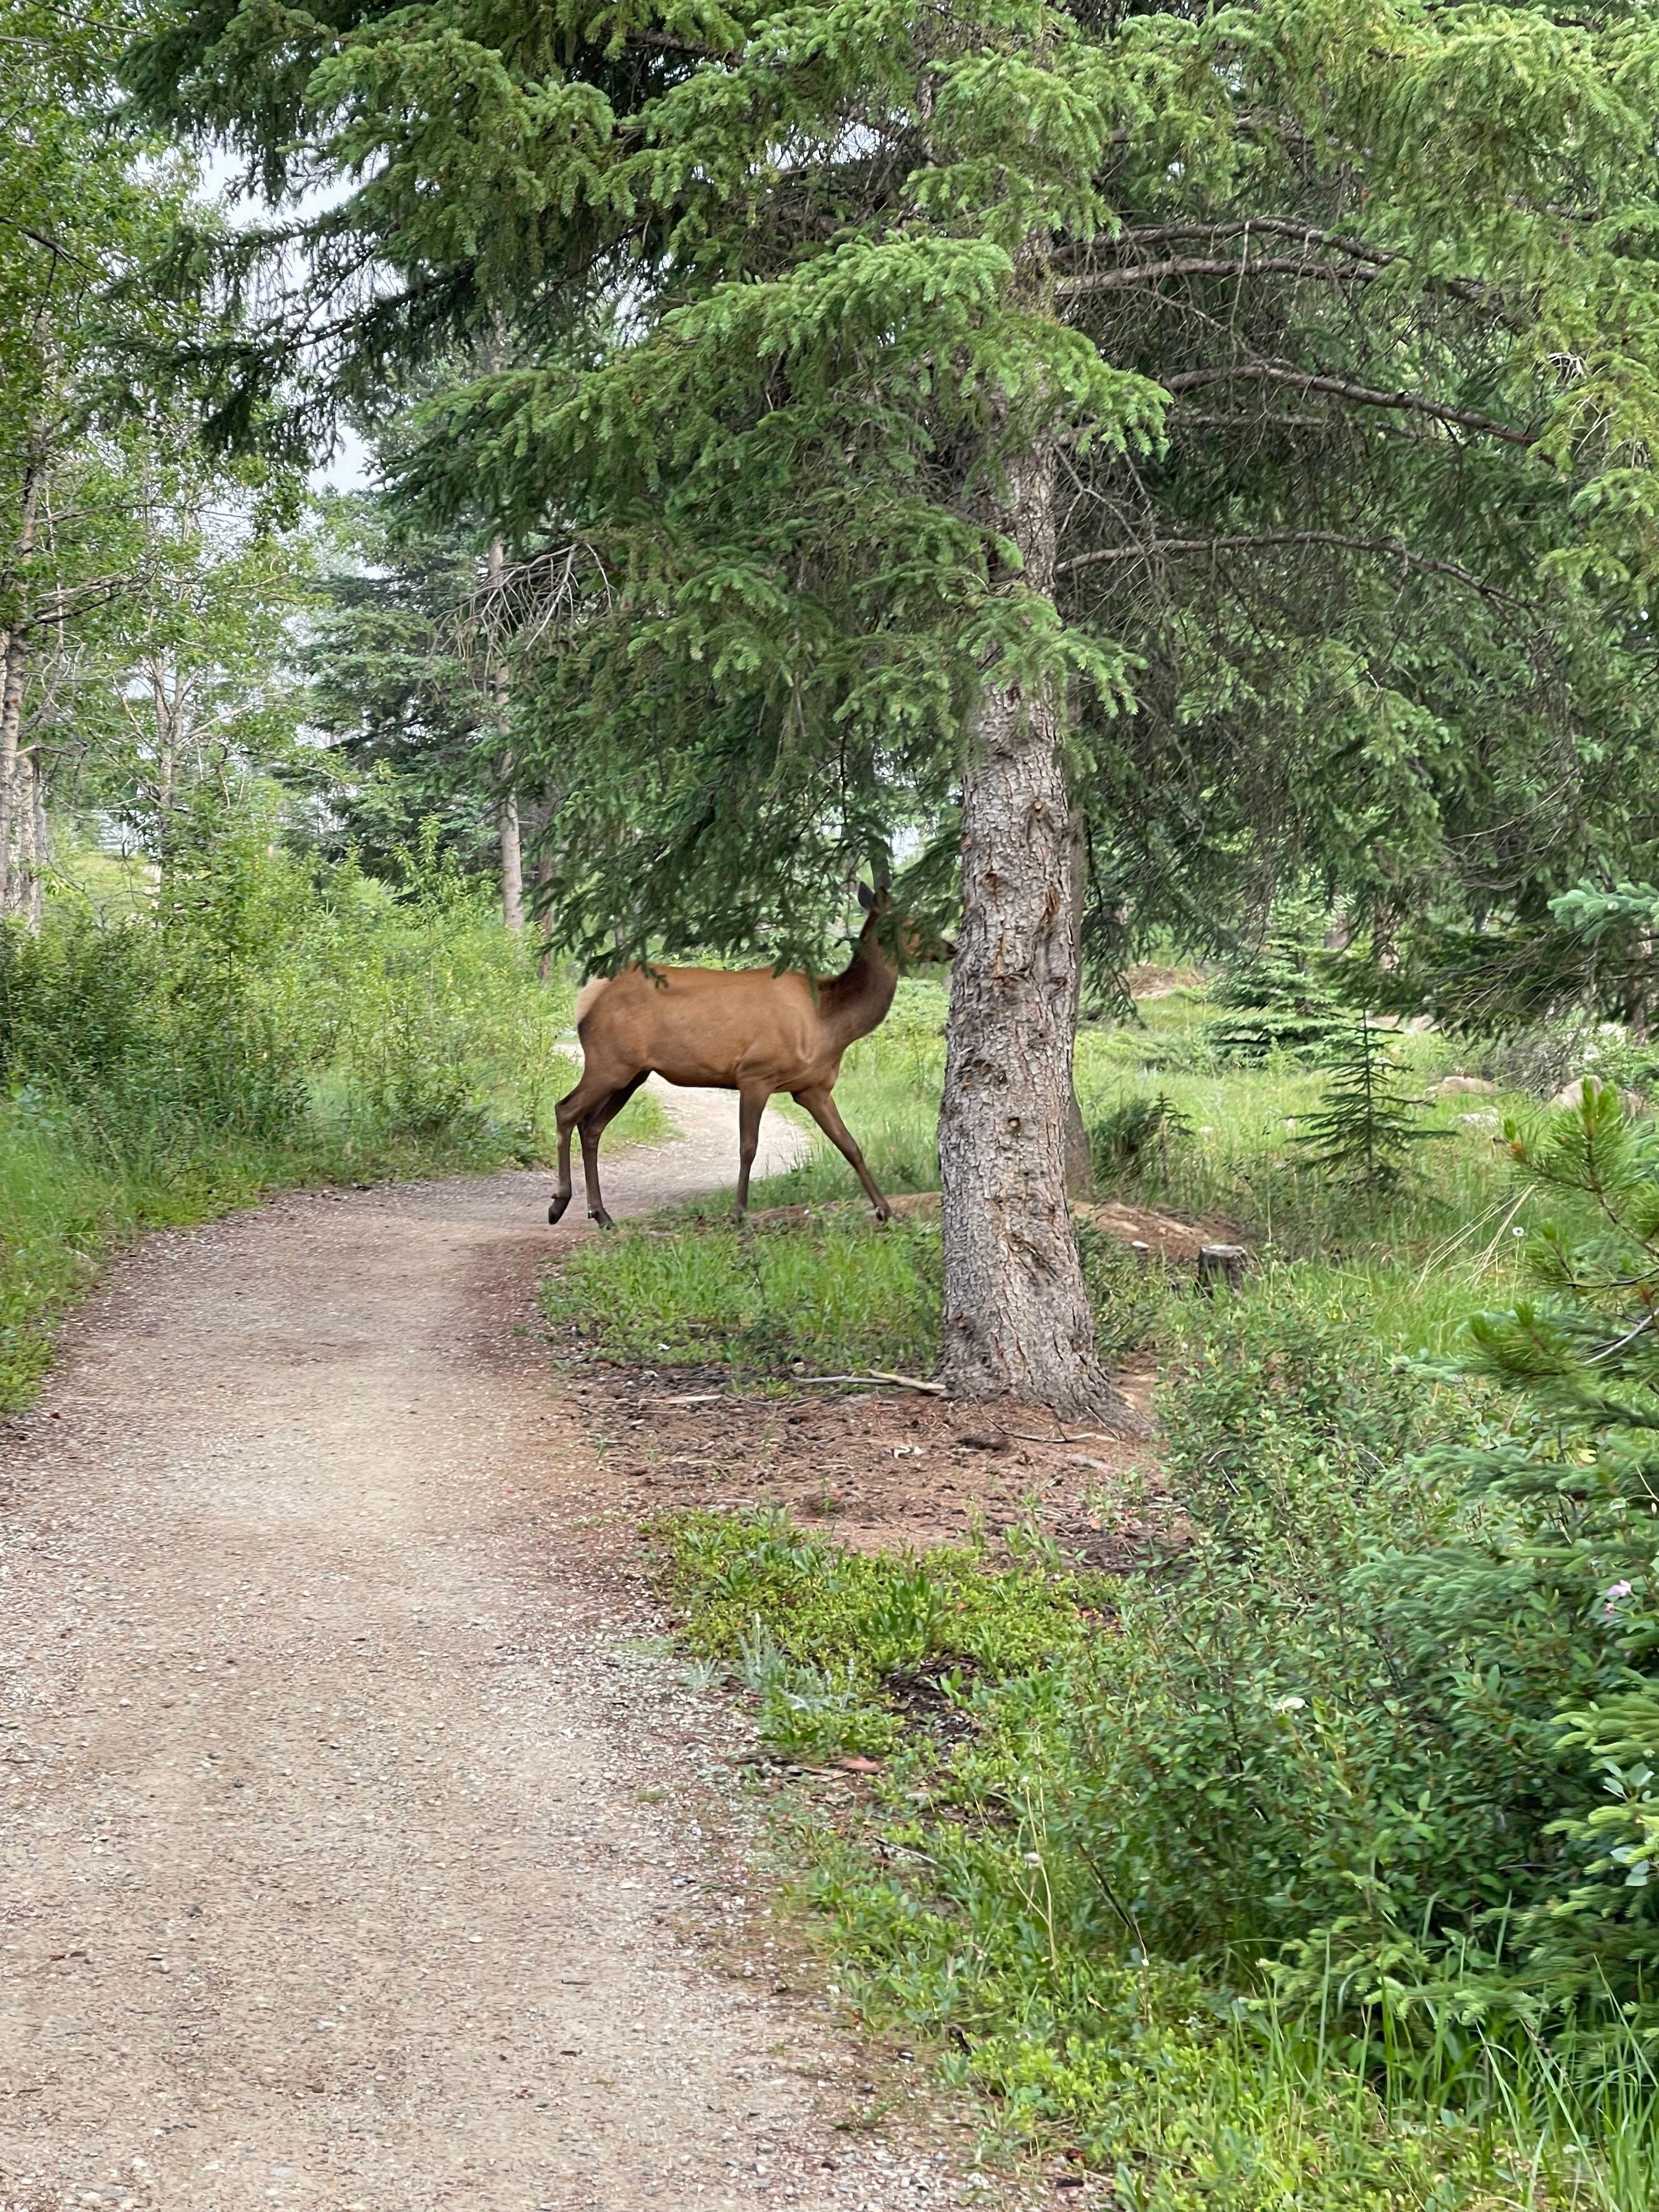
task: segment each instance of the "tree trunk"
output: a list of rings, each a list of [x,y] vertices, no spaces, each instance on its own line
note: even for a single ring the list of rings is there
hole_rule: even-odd
[[[46,781],[42,757],[37,750],[32,757],[32,793],[33,820],[33,840],[34,866],[28,902],[28,917],[31,928],[38,933],[43,919],[45,878],[52,857],[50,829],[46,808]]]
[[[1064,1136],[1065,1175],[1068,1198],[1073,1201],[1091,1199],[1094,1188],[1091,1146],[1073,1079],[1068,1095]],[[1074,812],[1068,853],[1069,890],[1073,939],[1079,951],[1074,964],[1069,1026],[1074,1043],[1080,1004],[1081,975],[1080,947],[1086,883],[1087,850],[1081,817]]]
[[[501,762],[502,783],[499,808],[499,824],[503,923],[509,933],[520,933],[525,927],[522,847],[514,763],[510,751],[503,751]],[[486,687],[499,734],[505,739],[507,729],[510,677],[505,654],[495,628],[501,619],[500,596],[504,570],[504,546],[501,538],[492,539],[487,557],[490,594],[490,616],[486,629],[488,661]]]
[[[510,933],[520,933],[525,926],[521,841],[516,792],[510,787],[502,793],[500,810],[500,835],[502,905],[505,927]]]
[[[9,632],[0,686],[0,912],[16,912],[19,901],[20,875],[15,862],[15,850],[19,842],[17,803],[20,778],[20,742],[23,693],[27,657],[26,635],[20,625]]]
[[[11,565],[16,576],[17,607],[6,637],[3,664],[0,670],[0,911],[15,912],[17,902],[17,878],[11,858],[16,837],[15,805],[23,693],[27,657],[28,568],[33,550],[40,484],[45,464],[45,434],[38,425],[31,434],[28,458],[22,481],[18,532]]]
[[[1057,702],[993,680],[982,696],[976,746],[964,777],[962,863],[963,917],[953,970],[945,1089],[939,1122],[945,1283],[942,1374],[951,1395],[977,1401],[1008,1395],[1062,1413],[1137,1425],[1102,1370],[1066,1197],[1064,1133],[1071,1103],[1079,946],[1071,879],[1072,811],[1057,749],[1060,731]],[[1011,463],[1000,527],[1024,556],[1011,588],[1048,595],[1054,566],[1054,455],[1039,448]]]

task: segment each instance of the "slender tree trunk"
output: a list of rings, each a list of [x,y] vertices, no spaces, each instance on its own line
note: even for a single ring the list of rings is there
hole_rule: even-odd
[[[516,793],[510,787],[501,795],[500,811],[500,846],[503,917],[506,928],[511,933],[521,933],[525,926],[524,891],[520,819]]]
[[[177,763],[178,703],[175,691],[169,691],[167,661],[159,656],[151,659],[149,671],[156,738],[156,823],[155,843],[156,865],[165,872],[169,858],[171,818],[174,805]]]
[[[501,758],[501,783],[498,815],[502,907],[505,928],[514,934],[521,933],[525,926],[522,843],[512,752],[504,750]],[[499,599],[505,563],[505,549],[501,538],[492,539],[487,557],[491,603],[486,636],[494,641],[485,647],[489,655],[485,682],[497,730],[504,739],[507,730],[510,674],[495,628],[501,618]]]
[[[27,655],[27,638],[21,625],[12,629],[8,638],[3,678],[0,682],[0,912],[15,912],[18,907],[20,878],[15,857],[18,838],[19,744]]]
[[[32,768],[31,785],[33,826],[33,871],[28,901],[28,916],[31,928],[38,933],[43,919],[45,877],[52,858],[50,829],[46,808],[46,781],[43,761],[38,750],[31,756]]]
[[[1077,910],[1072,890],[1073,814],[1057,750],[1060,730],[1057,702],[993,682],[983,695],[975,749],[964,779],[962,865],[963,915],[953,971],[945,1088],[939,1125],[945,1276],[943,1376],[951,1395],[979,1401],[1007,1395],[1064,1413],[1135,1425],[1102,1371],[1066,1197],[1065,1131],[1073,1095],[1073,1053],[1079,953]],[[1000,529],[1019,546],[1024,565],[1011,588],[1046,595],[1053,586],[1055,456],[1038,447],[1010,464]]]
[[[1068,890],[1073,935],[1079,954],[1075,964],[1069,1019],[1073,1048],[1080,1007],[1081,975],[1081,940],[1086,882],[1087,850],[1081,816],[1073,812],[1068,852]],[[1066,1183],[1068,1198],[1075,1201],[1092,1197],[1094,1187],[1091,1147],[1073,1077],[1067,1100],[1064,1140]]]
[[[33,552],[40,493],[45,463],[45,435],[38,426],[31,436],[29,455],[23,477],[18,531],[12,562],[20,602],[6,640],[3,668],[0,672],[0,912],[15,911],[18,888],[11,856],[16,836],[15,816],[18,757],[27,658],[28,565]]]

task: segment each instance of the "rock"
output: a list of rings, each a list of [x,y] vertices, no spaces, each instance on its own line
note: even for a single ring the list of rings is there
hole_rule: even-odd
[[[1589,1083],[1596,1095],[1609,1088],[1618,1088],[1603,1079],[1589,1073],[1574,1079],[1561,1088],[1549,1103],[1556,1109],[1577,1109],[1582,1105],[1585,1084]],[[1644,1094],[1632,1089],[1623,1089],[1620,1094],[1626,1114],[1634,1116],[1646,1112],[1646,1100]]]

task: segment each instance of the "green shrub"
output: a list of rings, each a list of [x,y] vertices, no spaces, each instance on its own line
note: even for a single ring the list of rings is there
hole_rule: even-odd
[[[286,854],[262,818],[182,821],[155,895],[101,913],[69,893],[53,901],[37,934],[15,922],[0,928],[0,1407],[23,1402],[48,1359],[52,1317],[94,1273],[98,1252],[138,1227],[200,1218],[279,1183],[473,1168],[544,1154],[555,1101],[574,1073],[556,1041],[570,1014],[568,987],[538,982],[529,946],[507,938],[486,895],[438,861],[432,843],[407,856],[401,890],[367,881],[350,866],[314,872]],[[617,1127],[623,1136],[658,1120],[653,1102],[638,1098]]]

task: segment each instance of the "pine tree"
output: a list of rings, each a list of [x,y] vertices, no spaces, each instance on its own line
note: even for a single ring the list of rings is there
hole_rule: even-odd
[[[1159,13],[982,0],[961,8],[671,0],[498,9],[481,0],[269,11],[260,0],[185,0],[130,69],[150,112],[222,132],[272,192],[330,173],[351,187],[310,224],[313,256],[264,344],[227,350],[216,432],[238,436],[299,370],[302,414],[392,389],[434,350],[511,320],[518,360],[434,405],[410,483],[453,513],[481,502],[510,538],[562,526],[589,551],[587,605],[524,710],[525,738],[564,796],[556,896],[565,935],[590,955],[701,943],[811,955],[854,866],[890,842],[896,809],[959,842],[961,908],[942,1125],[947,1381],[967,1396],[1013,1391],[1069,1412],[1105,1401],[1064,1191],[1078,945],[1073,806],[1144,678],[1179,733],[1196,697],[1224,696],[1239,640],[1284,631],[1273,610],[1352,592],[1383,636],[1403,579],[1498,605],[1547,552],[1616,593],[1652,559],[1656,179],[1649,97],[1659,41],[1645,9],[1557,23],[1544,8],[1426,10],[1407,0],[1291,0]],[[1425,833],[1412,757],[1448,742],[1427,699],[1382,690],[1311,628],[1291,658],[1309,702],[1341,702],[1320,835],[1374,853]],[[1212,762],[1228,762],[1224,718],[1138,824],[1149,845],[1200,842]],[[616,341],[574,369],[571,347],[613,301],[627,302]],[[1183,652],[1151,650],[1173,598]],[[1255,588],[1215,591],[1236,556]]]
[[[1297,1058],[1318,1056],[1334,1039],[1351,1029],[1351,1015],[1322,970],[1325,915],[1310,902],[1291,900],[1279,906],[1261,945],[1229,961],[1212,990],[1214,1002],[1225,1011],[1207,1033],[1212,1048],[1228,1058],[1257,1061],[1276,1053]]]
[[[1317,1164],[1351,1179],[1373,1199],[1397,1187],[1411,1147],[1438,1133],[1422,1127],[1420,1116],[1428,1102],[1409,1091],[1407,1077],[1393,1059],[1389,1036],[1362,1011],[1358,1020],[1331,1033],[1322,1047],[1320,1059],[1328,1078],[1321,1109],[1303,1118],[1296,1136]]]

